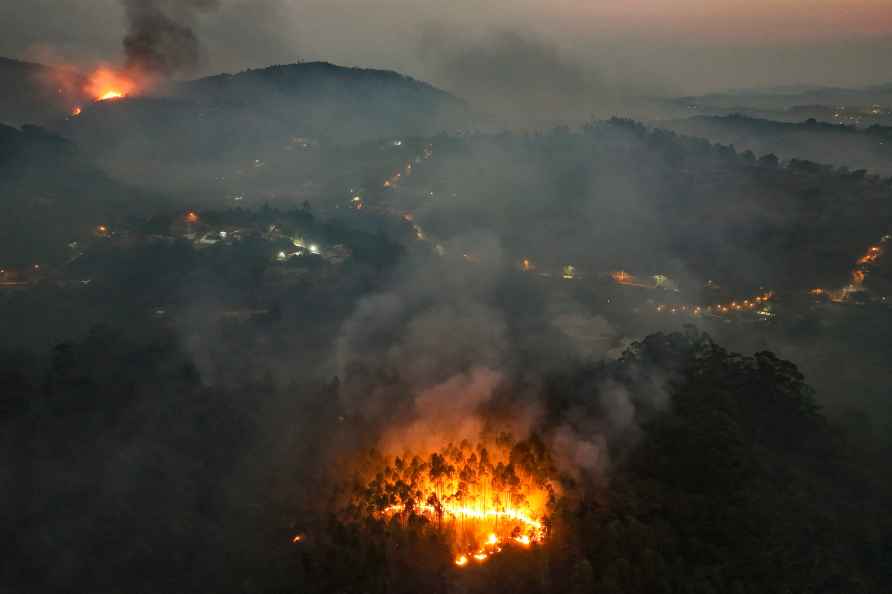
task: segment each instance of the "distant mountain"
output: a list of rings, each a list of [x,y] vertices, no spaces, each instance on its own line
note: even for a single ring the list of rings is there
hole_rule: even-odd
[[[82,89],[84,85],[84,80],[81,74],[72,69],[58,68],[0,57],[0,87],[3,91],[0,95],[0,122],[12,125],[19,125],[27,123],[40,123],[63,117],[69,113],[72,107],[83,101]]]
[[[309,143],[315,146],[351,145],[370,139],[430,135],[466,127],[470,114],[465,102],[430,85],[391,71],[346,68],[318,61],[252,70],[233,75],[224,74],[169,86],[164,94],[88,104],[80,116],[58,122],[57,132],[72,139],[100,160],[117,177],[170,187],[191,177],[196,184],[231,175],[246,163],[264,162],[286,156],[296,162],[303,158],[298,153],[283,153],[298,144]],[[157,176],[162,166],[181,166],[181,176]]]
[[[682,97],[674,100],[678,103],[702,108],[727,109],[757,109],[782,110],[801,105],[845,106],[892,105],[892,82],[886,84],[857,88],[807,86],[801,85],[780,87],[768,89],[737,90],[703,95]]]
[[[864,169],[885,175],[892,175],[892,127],[876,125],[862,129],[854,126],[825,123],[812,119],[795,123],[782,122],[739,115],[725,116],[699,116],[686,119],[661,122],[659,126],[685,134],[705,138],[715,142],[734,146],[739,150],[750,150],[758,154],[774,153],[784,159],[798,158],[857,169]]]
[[[343,67],[325,62],[308,62],[249,70],[235,75],[223,74],[179,84],[171,90],[172,96],[197,103],[203,108],[221,109],[235,117],[246,116],[253,120],[263,119],[280,131],[284,128],[301,134],[328,138],[335,141],[348,143],[389,135],[427,135],[464,125],[468,112],[466,104],[453,96],[428,84],[392,71]]]
[[[671,99],[663,103],[667,113],[674,113],[673,117],[684,117],[690,115],[710,116],[743,115],[755,118],[796,123],[812,118],[822,122],[863,126],[877,125],[892,126],[892,83],[861,88],[821,87],[797,85],[765,89],[740,90]]]

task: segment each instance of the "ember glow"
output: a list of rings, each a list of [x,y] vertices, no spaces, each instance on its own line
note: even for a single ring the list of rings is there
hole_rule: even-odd
[[[115,89],[113,89],[106,92],[101,96],[97,97],[96,101],[104,101],[122,98],[126,95],[123,92]]]
[[[374,476],[355,491],[351,508],[362,517],[371,517],[408,527],[422,523],[442,536],[453,549],[455,566],[464,567],[471,562],[482,563],[508,546],[526,548],[546,541],[549,530],[548,514],[555,502],[555,491],[552,485],[553,467],[542,442],[535,438],[515,443],[508,436],[502,436],[490,447],[463,441],[458,445],[450,443],[439,451],[422,455],[409,452],[394,458],[377,458],[374,468]]]
[[[610,273],[611,278],[618,284],[643,288],[654,288],[657,284],[648,284],[641,281],[635,276],[625,271],[615,271]]]
[[[141,85],[137,82],[137,77],[108,67],[100,67],[90,74],[85,90],[86,94],[98,102],[119,99],[135,94]]]

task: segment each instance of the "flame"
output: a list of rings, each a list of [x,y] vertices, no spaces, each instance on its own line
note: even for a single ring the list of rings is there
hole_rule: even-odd
[[[303,542],[304,538],[305,538],[303,534],[296,534],[292,539],[292,543],[297,544]]]
[[[135,75],[104,66],[96,69],[90,74],[84,92],[96,101],[105,101],[123,98],[135,93],[139,85]]]
[[[643,288],[655,288],[659,285],[656,281],[651,284],[642,283],[637,277],[625,271],[621,270],[619,271],[615,271],[610,273],[611,278],[618,284]]]
[[[358,482],[352,506],[358,513],[388,520],[396,520],[408,526],[422,519],[450,542],[456,554],[454,561],[460,568],[472,560],[482,562],[502,551],[505,545],[531,546],[546,541],[548,534],[547,511],[554,502],[554,491],[549,478],[553,473],[551,462],[541,442],[532,438],[515,444],[505,439],[491,449],[479,444],[473,448],[466,440],[457,446],[451,443],[440,451],[421,456],[407,453],[402,457],[381,460],[369,470],[374,478],[364,484]]]
[[[125,97],[125,93],[122,91],[116,89],[112,89],[107,91],[96,99],[98,102],[121,98]]]
[[[71,112],[71,116],[74,117],[81,115],[82,111],[82,110],[81,106],[76,106],[72,108]]]
[[[185,222],[192,224],[196,223],[200,220],[198,214],[194,211],[188,211],[184,217]]]

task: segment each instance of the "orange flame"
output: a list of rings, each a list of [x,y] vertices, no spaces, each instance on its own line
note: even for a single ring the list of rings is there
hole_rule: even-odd
[[[367,484],[357,483],[353,506],[360,513],[412,525],[412,519],[423,519],[449,540],[456,554],[453,562],[461,568],[471,560],[482,562],[502,551],[505,545],[526,547],[544,542],[548,535],[547,511],[554,502],[554,491],[549,478],[553,470],[548,454],[539,441],[523,441],[512,445],[508,437],[491,448],[478,444],[475,448],[465,441],[457,446],[451,443],[441,450],[422,457],[407,453],[403,457],[379,459],[368,469],[374,477]]]
[[[85,88],[85,92],[96,101],[104,101],[118,99],[126,97],[136,92],[138,85],[134,77],[120,71],[107,67],[100,67],[91,73]]]

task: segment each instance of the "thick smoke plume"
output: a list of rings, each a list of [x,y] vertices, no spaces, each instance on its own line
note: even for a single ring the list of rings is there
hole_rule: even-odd
[[[189,72],[198,66],[201,56],[201,45],[194,31],[194,25],[198,14],[218,9],[219,0],[122,0],[128,22],[128,32],[123,41],[128,69],[135,70],[158,76],[169,77],[182,72]]]

